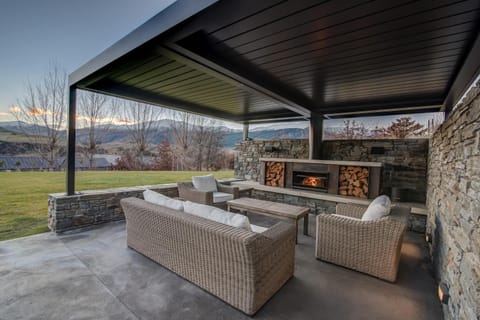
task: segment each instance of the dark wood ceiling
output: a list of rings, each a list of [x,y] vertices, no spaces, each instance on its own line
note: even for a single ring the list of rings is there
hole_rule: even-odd
[[[480,42],[478,38],[480,21],[480,1],[314,1],[246,0],[200,1],[186,0],[177,2],[85,66],[71,75],[70,84],[76,87],[240,122],[248,122],[308,118],[312,112],[332,117],[449,110],[479,71]],[[189,18],[178,14],[190,8]],[[175,21],[166,26],[166,17]]]

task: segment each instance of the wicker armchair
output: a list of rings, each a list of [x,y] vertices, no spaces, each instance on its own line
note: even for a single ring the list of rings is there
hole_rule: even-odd
[[[407,221],[410,208],[406,207],[394,207],[388,216],[372,221],[359,221],[367,207],[342,204],[338,204],[336,214],[318,214],[317,219],[316,246],[316,258],[359,271],[392,282],[396,281],[400,257],[400,252],[403,238],[407,225]]]
[[[201,191],[197,189],[193,186],[192,182],[179,182],[177,183],[179,195],[181,199],[203,204],[216,206],[222,208],[226,208],[226,200],[215,201],[214,192],[210,191],[209,192]],[[217,181],[217,189],[219,193],[227,194],[231,194],[234,200],[235,199],[239,198],[239,188],[222,184]],[[227,200],[231,200],[231,198]]]

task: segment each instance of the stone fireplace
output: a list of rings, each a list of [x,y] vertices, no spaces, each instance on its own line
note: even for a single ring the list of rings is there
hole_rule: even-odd
[[[260,158],[260,184],[277,187],[299,189],[360,198],[374,198],[379,195],[380,191],[382,163],[376,162],[342,161],[318,160],[291,159],[273,158]]]

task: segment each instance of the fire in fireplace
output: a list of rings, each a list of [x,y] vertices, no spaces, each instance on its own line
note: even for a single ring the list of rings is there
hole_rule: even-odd
[[[325,173],[299,172],[295,171],[293,173],[293,188],[322,191],[323,192],[328,192],[328,180],[329,174]]]

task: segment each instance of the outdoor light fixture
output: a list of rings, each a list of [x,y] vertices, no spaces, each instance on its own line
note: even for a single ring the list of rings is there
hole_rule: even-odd
[[[432,235],[430,233],[426,233],[425,235],[425,239],[427,243],[432,243]]]
[[[450,298],[448,288],[446,284],[442,282],[442,283],[439,284],[438,289],[438,295],[441,302],[441,303],[446,304],[448,304],[449,296]]]

